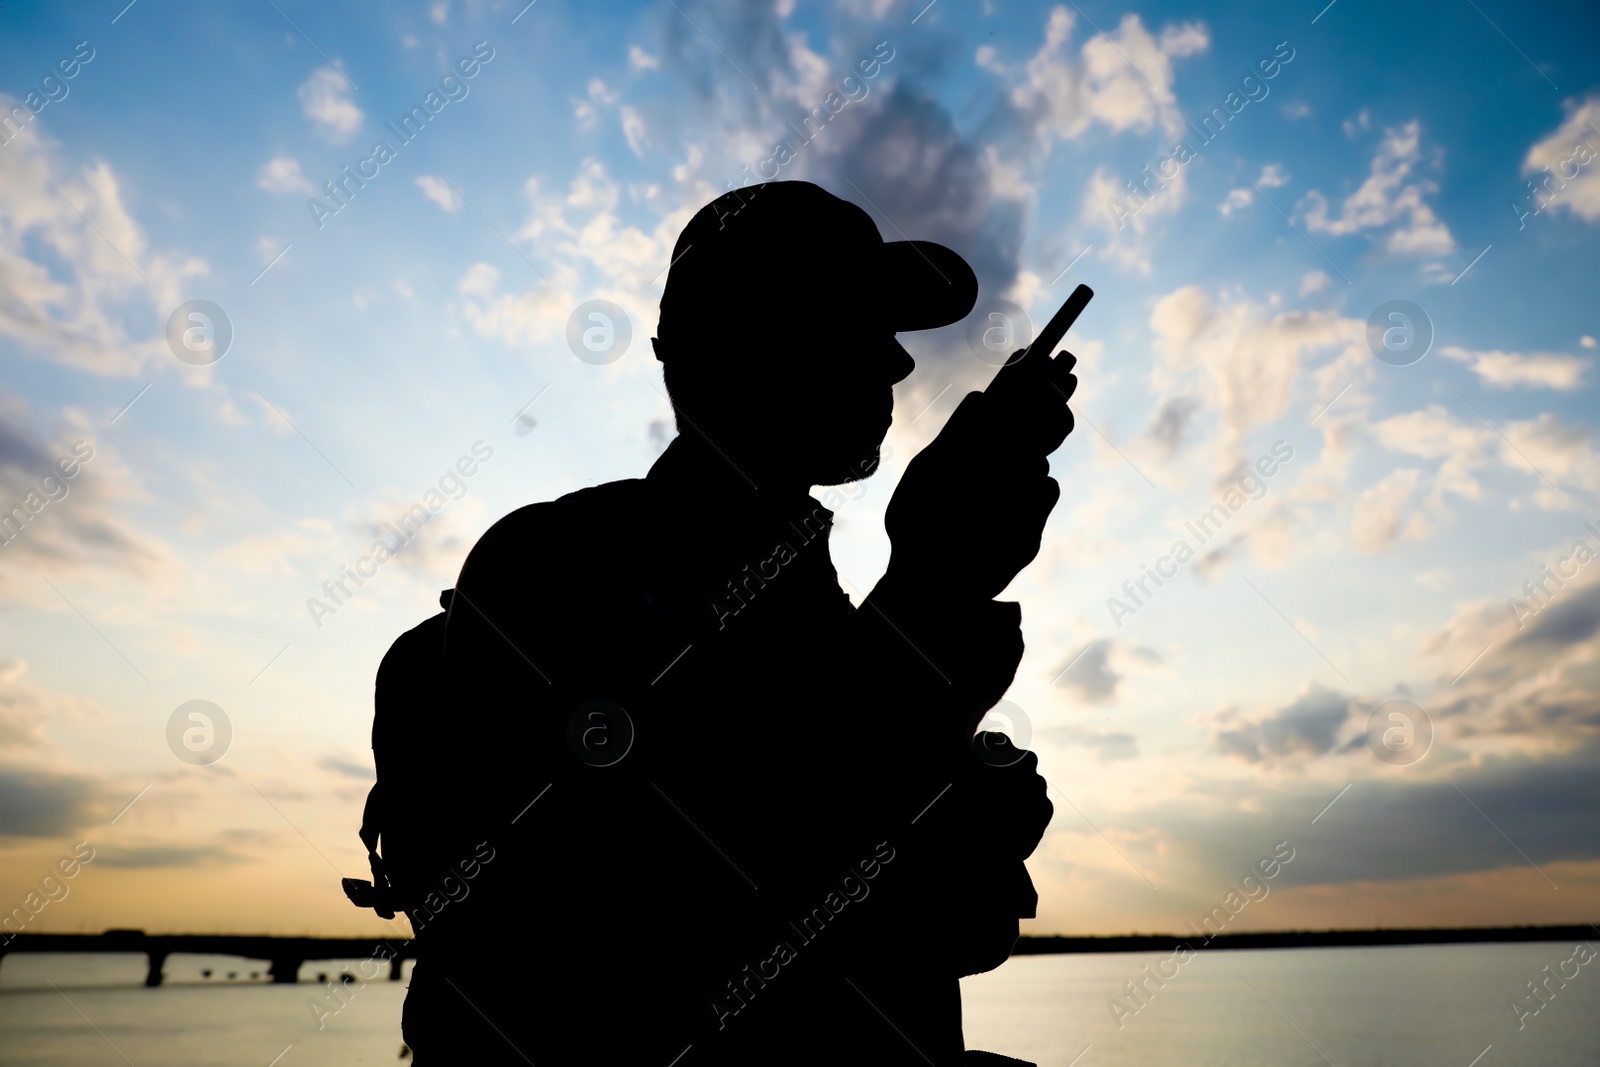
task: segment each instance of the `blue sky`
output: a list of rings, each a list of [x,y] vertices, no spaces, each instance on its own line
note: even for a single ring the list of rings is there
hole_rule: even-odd
[[[1007,593],[1023,603],[1028,652],[1010,695],[1058,796],[1056,822],[1031,864],[1042,895],[1039,932],[1174,929],[1221,897],[1239,865],[1284,839],[1302,849],[1285,888],[1238,920],[1259,927],[1538,922],[1588,918],[1600,896],[1592,791],[1600,720],[1600,564],[1573,563],[1539,612],[1522,589],[1583,539],[1600,552],[1600,459],[1594,440],[1600,80],[1592,10],[1480,4],[1147,5],[842,3],[187,5],[141,0],[130,7],[7,5],[0,91],[29,121],[0,150],[0,506],[24,505],[49,466],[86,441],[94,454],[0,551],[0,891],[19,902],[54,856],[87,839],[101,851],[73,898],[38,916],[39,927],[352,931],[372,921],[341,899],[334,874],[363,871],[355,829],[369,778],[370,681],[387,643],[430,612],[478,534],[514,506],[645,470],[673,432],[648,342],[671,245],[688,216],[786,141],[794,155],[779,176],[815,181],[870,210],[885,235],[941,240],[975,264],[985,300],[1009,298],[1040,323],[1079,281],[1098,293],[1068,344],[1080,357],[1079,429],[1051,461],[1064,490],[1039,559]],[[900,388],[885,469],[839,503],[833,556],[850,593],[867,591],[888,558],[881,513],[904,464],[988,373],[959,326],[906,339],[919,368]],[[314,619],[305,602],[483,442],[422,534],[333,615]],[[1279,441],[1291,454],[1199,553],[1127,616],[1110,605]],[[1414,702],[1435,728],[1427,757],[1404,767],[1379,763],[1364,741],[1370,714],[1394,697]],[[193,698],[216,702],[234,729],[227,756],[205,767],[179,762],[165,741],[172,709]],[[590,298],[622,306],[635,340],[611,365],[580,362],[563,340],[569,315]],[[195,299],[224,309],[234,341],[213,366],[178,361],[164,338],[173,309]],[[1395,299],[1420,307],[1435,335],[1426,357],[1404,368],[1375,359],[1365,323]],[[382,142],[394,152],[336,213],[321,187]],[[1124,187],[1186,140],[1196,153],[1133,213]],[[408,144],[385,129],[432,90],[451,97]],[[871,281],[840,270],[806,311],[871,297]],[[835,117],[803,147],[794,130],[834,92]],[[1188,128],[1216,107],[1229,121],[1205,146]],[[1527,181],[1560,170],[1532,215]],[[39,84],[79,48],[72,78]],[[440,83],[477,49],[473,76]]]

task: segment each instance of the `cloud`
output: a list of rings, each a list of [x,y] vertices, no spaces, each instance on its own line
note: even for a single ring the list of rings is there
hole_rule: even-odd
[[[52,441],[36,437],[29,425],[31,415],[23,402],[0,392],[0,575],[13,566],[61,574],[81,569],[100,571],[105,568],[150,579],[173,565],[172,554],[165,544],[136,531],[119,513],[119,502],[142,495],[138,478],[124,467],[104,440],[93,441],[81,435],[81,425],[63,426]],[[63,477],[63,468],[75,471],[72,477]]]
[[[224,846],[210,845],[191,846],[172,844],[126,845],[102,845],[97,847],[93,862],[98,867],[124,869],[189,869],[243,864],[251,861],[237,852]]]
[[[1254,199],[1254,192],[1247,187],[1232,188],[1223,202],[1219,205],[1219,209],[1225,217],[1250,205]],[[1270,164],[1263,167],[1255,181],[1255,185],[1261,188],[1276,188],[1287,184],[1290,178],[1278,164]]]
[[[1600,573],[1595,570],[1593,543],[1573,543],[1542,554],[1543,569],[1528,563],[1528,580],[1509,600],[1478,599],[1462,603],[1445,626],[1427,635],[1418,650],[1437,665],[1437,698],[1427,707],[1437,723],[1448,727],[1456,744],[1469,745],[1476,739],[1496,739],[1493,749],[1479,744],[1475,751],[1518,751],[1534,756],[1570,753],[1600,737],[1600,676],[1593,665],[1600,660]],[[1573,574],[1572,559],[1585,560]],[[1564,580],[1554,572],[1563,568],[1568,575]]]
[[[1355,698],[1309,683],[1296,699],[1261,719],[1220,728],[1213,735],[1214,746],[1221,753],[1254,763],[1283,757],[1320,756],[1334,751],[1340,742],[1340,734],[1357,709]]]
[[[1208,30],[1197,22],[1166,26],[1159,35],[1151,35],[1136,14],[1125,14],[1111,34],[1089,33],[1075,56],[1068,47],[1077,18],[1063,6],[1054,7],[1047,19],[1044,42],[1024,66],[1024,80],[1012,89],[1011,102],[1031,134],[1044,140],[1076,140],[1097,124],[1117,133],[1131,130],[1142,133],[1158,128],[1175,135],[1184,125],[1172,88],[1174,80],[1173,60],[1204,52],[1210,45]]]
[[[642,158],[647,137],[647,133],[643,119],[634,108],[624,105],[619,110],[619,116],[624,134],[629,147],[636,157]]]
[[[1461,768],[1447,779],[1428,775],[1434,753],[1403,775],[1356,778],[1347,793],[1322,814],[1344,783],[1287,776],[1275,781],[1262,777],[1241,791],[1250,806],[1239,804],[1240,793],[1196,796],[1119,815],[1105,814],[1096,823],[1108,834],[1160,828],[1154,841],[1182,843],[1164,855],[1134,853],[1164,886],[1163,871],[1178,856],[1225,877],[1250,863],[1241,841],[1265,852],[1270,842],[1287,838],[1297,852],[1274,888],[1394,881],[1456,873],[1517,868],[1546,894],[1553,892],[1528,866],[1600,859],[1600,748],[1593,743],[1558,757],[1535,758],[1515,753],[1487,758],[1482,765]],[[1314,725],[1302,742],[1314,749],[1327,742],[1326,729]],[[1324,714],[1323,727],[1339,713],[1335,694]],[[1353,757],[1371,764],[1363,740]]]
[[[1388,473],[1379,482],[1362,492],[1356,501],[1351,533],[1357,548],[1367,553],[1377,553],[1404,541],[1425,539],[1433,529],[1420,509],[1412,505],[1412,499],[1424,477],[1423,472],[1415,468],[1399,468]]]
[[[1360,322],[1322,311],[1290,311],[1273,314],[1268,308],[1243,300],[1217,300],[1199,286],[1188,286],[1163,296],[1156,303],[1148,322],[1155,337],[1157,364],[1152,380],[1164,394],[1191,383],[1203,391],[1209,409],[1221,411],[1225,430],[1234,438],[1242,438],[1251,426],[1272,422],[1285,415],[1304,360],[1325,351],[1364,348],[1364,326]]]
[[[1496,350],[1474,351],[1455,346],[1443,346],[1440,353],[1448,358],[1467,363],[1484,385],[1504,389],[1519,387],[1551,389],[1569,391],[1580,387],[1592,361],[1558,353],[1534,353],[1526,354]]]
[[[1072,656],[1065,659],[1060,667],[1055,668],[1056,684],[1076,692],[1081,699],[1090,704],[1105,703],[1115,698],[1117,688],[1123,677],[1109,662],[1113,643],[1108,639],[1098,639],[1090,642]]]
[[[1494,450],[1500,442],[1493,429],[1485,425],[1457,419],[1440,405],[1430,405],[1426,408],[1398,414],[1371,425],[1371,435],[1382,447],[1398,452],[1442,461],[1435,474],[1434,484],[1438,492],[1448,491],[1468,499],[1477,499],[1483,491],[1473,472],[1486,466],[1494,456]],[[1399,488],[1396,482],[1390,489],[1391,494]]]
[[[341,776],[353,778],[364,781],[374,781],[376,777],[376,772],[374,768],[366,763],[359,762],[344,758],[330,755],[319,760],[317,764],[320,768]]]
[[[1326,198],[1317,190],[1308,192],[1302,206],[1308,231],[1340,236],[1393,226],[1382,246],[1393,255],[1436,255],[1453,251],[1456,246],[1447,226],[1436,216],[1423,197],[1438,190],[1436,182],[1413,177],[1422,159],[1420,122],[1414,120],[1404,126],[1387,129],[1373,158],[1367,180],[1343,201],[1338,218],[1331,218]]]
[[[421,189],[426,197],[447,212],[455,212],[461,207],[462,199],[445,179],[431,175],[420,175],[415,180],[416,185]]]
[[[1513,641],[1512,651],[1529,650],[1558,651],[1590,641],[1600,632],[1600,584],[1591,583],[1554,602],[1536,616],[1536,621]],[[1600,726],[1600,704],[1595,707],[1596,724]]]
[[[635,71],[654,70],[659,68],[660,64],[659,57],[651,55],[638,45],[630,45],[628,52],[628,66]]]
[[[173,360],[160,330],[191,278],[208,273],[205,260],[157,253],[123,201],[120,179],[107,163],[94,161],[71,171],[58,164],[53,145],[41,137],[16,138],[0,154],[0,335],[15,340],[23,352],[98,374],[132,376],[152,362]],[[0,110],[14,102],[0,95]]]
[[[1284,172],[1280,164],[1268,164],[1262,168],[1256,180],[1256,184],[1264,188],[1276,188],[1285,185],[1291,180],[1291,176]]]
[[[1102,731],[1073,726],[1058,726],[1048,728],[1040,732],[1042,738],[1068,746],[1091,749],[1097,762],[1105,763],[1132,760],[1138,757],[1137,741],[1133,734],[1116,731]]]
[[[1155,240],[1154,225],[1162,215],[1175,215],[1185,201],[1187,193],[1187,170],[1181,167],[1142,203],[1132,197],[1114,173],[1104,166],[1098,166],[1087,183],[1079,220],[1107,231],[1097,258],[1109,261],[1124,270],[1148,277],[1154,268],[1151,253]]]
[[[1500,454],[1501,461],[1507,467],[1592,493],[1600,493],[1600,457],[1593,446],[1591,429],[1585,425],[1568,423],[1553,412],[1544,412],[1530,420],[1508,420],[1503,427],[1506,439]]]
[[[361,126],[364,114],[350,99],[350,84],[336,68],[330,66],[316,69],[299,88],[297,94],[302,106],[302,113],[312,122],[314,131],[330,144],[341,145],[347,143]]]
[[[317,195],[317,189],[310,180],[305,177],[297,160],[290,157],[280,156],[272,159],[262,166],[256,177],[256,184],[261,188],[273,193],[283,194],[313,196]]]
[[[51,837],[65,835],[104,819],[106,798],[101,786],[93,779],[84,775],[34,768],[0,765],[0,837]]]
[[[1247,188],[1235,188],[1230,190],[1223,202],[1218,205],[1219,211],[1226,217],[1250,205],[1254,199],[1252,191]]]
[[[1522,166],[1522,174],[1529,175],[1549,169],[1551,177],[1541,182],[1540,200],[1556,210],[1566,209],[1590,224],[1600,220],[1600,169],[1595,156],[1600,152],[1600,96],[1591,96],[1581,105],[1569,108],[1569,115],[1556,131],[1531,146]],[[1587,151],[1576,151],[1580,145]]]
[[[42,758],[52,755],[53,747],[45,736],[44,727],[54,717],[97,720],[104,718],[104,711],[91,701],[84,701],[66,694],[50,691],[34,684],[26,678],[28,667],[26,661],[15,657],[0,658],[0,750],[12,749],[17,753]]]
[[[1197,398],[1186,395],[1179,395],[1163,401],[1146,432],[1157,444],[1164,458],[1171,458],[1182,444],[1186,433],[1202,405]]]

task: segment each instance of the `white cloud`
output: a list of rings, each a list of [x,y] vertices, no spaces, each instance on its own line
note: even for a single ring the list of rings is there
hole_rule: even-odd
[[[628,66],[635,71],[654,70],[659,68],[660,62],[659,57],[651,55],[637,45],[630,45],[628,52]]]
[[[1565,208],[1591,224],[1600,219],[1600,159],[1595,158],[1600,149],[1600,97],[1590,97],[1584,104],[1574,109],[1556,131],[1531,147],[1522,166],[1523,175],[1530,175],[1549,167],[1552,176],[1539,195],[1553,209]]]
[[[1445,357],[1469,364],[1472,370],[1485,385],[1505,389],[1517,387],[1542,388],[1570,391],[1582,385],[1584,375],[1591,364],[1589,360],[1558,353],[1536,353],[1524,354],[1497,350],[1473,351],[1454,346],[1444,346],[1440,351]]]
[[[122,199],[120,181],[108,163],[98,162],[70,171],[56,164],[52,145],[40,137],[17,138],[0,153],[0,318],[0,337],[14,338],[25,352],[100,374],[131,375],[147,364],[173,360],[161,330],[190,278],[207,273],[205,260],[157,253]],[[0,109],[12,101],[0,96]]]
[[[1136,14],[1125,14],[1113,33],[1088,35],[1075,57],[1068,48],[1076,18],[1065,6],[1056,6],[1048,18],[1044,43],[1025,65],[1025,81],[1012,88],[1011,101],[1047,138],[1076,139],[1097,123],[1116,133],[1127,131],[1147,132],[1157,126],[1174,135],[1184,123],[1171,87],[1174,80],[1173,59],[1190,56],[1209,48],[1209,36],[1202,24],[1188,23],[1164,28],[1158,36],[1150,34]]]
[[[1149,319],[1158,358],[1151,380],[1164,395],[1177,391],[1180,385],[1203,369],[1200,384],[1212,409],[1221,411],[1225,427],[1234,437],[1242,437],[1252,425],[1272,422],[1286,413],[1303,360],[1319,352],[1364,346],[1364,326],[1358,321],[1319,311],[1271,312],[1271,308],[1242,300],[1215,300],[1202,288],[1190,285],[1159,299]]]
[[[305,177],[297,160],[291,157],[281,156],[270,160],[257,172],[256,183],[259,187],[272,193],[311,196],[317,195],[317,189],[310,180]]]
[[[625,105],[618,110],[623,131],[630,149],[636,157],[642,158],[643,150],[647,137],[647,133],[643,120],[636,110],[629,106]]]
[[[1443,460],[1435,476],[1436,493],[1448,491],[1469,499],[1477,499],[1481,494],[1481,487],[1472,473],[1486,466],[1499,439],[1493,430],[1480,422],[1459,421],[1440,405],[1431,405],[1426,408],[1392,416],[1376,423],[1371,427],[1374,440],[1387,449],[1428,459]]]
[[[1437,593],[1449,588],[1453,581],[1453,576],[1446,570],[1439,568],[1433,568],[1417,574],[1413,577],[1413,581],[1424,588]]]
[[[1235,188],[1230,190],[1223,202],[1218,205],[1220,212],[1226,217],[1237,211],[1249,206],[1253,201],[1255,195],[1247,188]]]
[[[1109,236],[1099,243],[1097,258],[1110,261],[1123,269],[1148,277],[1154,268],[1150,257],[1155,237],[1151,226],[1160,216],[1176,214],[1185,198],[1187,191],[1187,171],[1180,167],[1162,188],[1135,199],[1106,167],[1098,167],[1086,187],[1080,218],[1086,223],[1103,228]]]
[[[420,175],[415,180],[416,185],[421,189],[426,197],[447,212],[454,212],[461,207],[461,198],[445,179],[429,175]]]
[[[1501,428],[1504,436],[1475,417],[1458,419],[1437,404],[1424,409],[1393,416],[1372,425],[1373,436],[1381,445],[1394,451],[1443,461],[1434,479],[1434,498],[1447,491],[1474,500],[1483,492],[1473,473],[1493,463],[1526,476],[1534,484],[1534,502],[1544,508],[1566,508],[1574,505],[1563,486],[1593,493],[1600,492],[1600,454],[1595,451],[1589,428],[1566,423],[1553,413],[1544,412],[1532,419],[1507,421]]]
[[[1508,467],[1526,472],[1536,478],[1548,478],[1559,485],[1571,486],[1593,493],[1600,492],[1600,457],[1592,443],[1592,431],[1587,427],[1567,423],[1552,412],[1542,412],[1534,419],[1509,421],[1504,426],[1507,442],[1501,453],[1502,462]],[[1567,506],[1551,498],[1541,502],[1543,506]]]
[[[1420,509],[1413,504],[1412,498],[1424,480],[1423,472],[1415,468],[1401,468],[1392,471],[1376,484],[1364,491],[1356,501],[1352,526],[1352,537],[1357,548],[1367,553],[1376,553],[1403,541],[1424,539],[1431,531],[1431,527]]]
[[[1296,100],[1287,102],[1282,106],[1282,114],[1290,121],[1297,121],[1302,118],[1309,117],[1312,113],[1312,108],[1305,102]]]
[[[1331,277],[1321,270],[1312,270],[1303,275],[1299,289],[1299,293],[1302,297],[1327,290],[1331,284]]]
[[[1313,190],[1306,195],[1305,223],[1307,230],[1339,236],[1395,225],[1384,242],[1384,248],[1394,255],[1437,255],[1453,251],[1456,245],[1447,227],[1424,200],[1424,195],[1438,191],[1436,182],[1412,176],[1422,159],[1420,123],[1414,120],[1403,127],[1387,128],[1372,161],[1369,176],[1361,187],[1344,199],[1338,219],[1329,217],[1329,205],[1321,192]]]
[[[449,0],[438,0],[430,6],[428,13],[430,20],[439,25],[443,25],[447,23],[450,5]]]
[[[363,112],[349,99],[350,85],[339,71],[332,67],[323,67],[313,72],[297,92],[303,114],[312,121],[314,130],[324,139],[333,144],[346,144],[360,127],[363,119]]]
[[[1580,339],[1580,345],[1585,348],[1592,349],[1597,348],[1597,341],[1593,336],[1583,335]]]
[[[1254,192],[1247,187],[1232,188],[1223,202],[1217,206],[1225,217],[1250,205],[1254,200]],[[1270,164],[1263,167],[1254,183],[1258,188],[1276,188],[1287,184],[1291,177],[1277,164]]]

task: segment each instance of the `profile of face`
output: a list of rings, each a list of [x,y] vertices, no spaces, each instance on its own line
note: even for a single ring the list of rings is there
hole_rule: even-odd
[[[870,476],[877,468],[879,449],[891,424],[894,401],[893,386],[911,374],[915,362],[888,326],[859,311],[818,315],[815,322],[790,323],[766,333],[734,354],[716,357],[715,369],[697,361],[690,367],[675,366],[672,357],[667,360],[667,383],[674,400],[690,422],[681,426],[686,433],[696,429],[742,469],[794,486],[836,485]],[[762,477],[750,473],[759,486]]]

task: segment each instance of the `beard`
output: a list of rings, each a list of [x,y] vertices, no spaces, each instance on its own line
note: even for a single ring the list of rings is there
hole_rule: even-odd
[[[821,486],[835,486],[863,480],[877,472],[881,461],[881,441],[867,448],[853,450],[848,457],[829,465],[826,472],[812,484]]]

